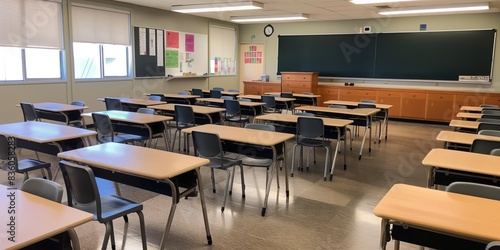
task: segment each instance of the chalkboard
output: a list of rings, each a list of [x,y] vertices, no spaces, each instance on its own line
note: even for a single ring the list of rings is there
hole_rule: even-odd
[[[166,76],[179,77],[199,76],[208,75],[208,36],[205,34],[197,34],[193,33],[167,30],[165,34],[166,41],[165,56]]]
[[[135,77],[152,77],[165,76],[165,70],[163,52],[164,54],[164,39],[163,30],[159,29],[139,27],[134,27],[134,47]]]
[[[280,35],[278,43],[278,72],[298,71],[319,72],[320,76],[327,77],[350,78],[365,78],[405,80],[459,81],[459,76],[484,76],[483,80],[490,81],[493,61],[496,30],[471,30],[467,31],[411,32],[389,33],[348,34],[311,35]]]

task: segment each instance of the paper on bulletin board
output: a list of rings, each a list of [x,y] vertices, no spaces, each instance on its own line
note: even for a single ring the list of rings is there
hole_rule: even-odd
[[[162,67],[164,66],[163,47],[163,31],[161,30],[157,30],[156,35],[157,36],[156,39],[157,43],[156,44],[158,53],[157,54],[157,66]]]
[[[139,55],[147,55],[147,43],[146,32],[146,28],[140,27],[139,28]]]
[[[194,34],[186,34],[185,37],[185,51],[188,52],[194,52],[195,46],[195,38]]]
[[[166,31],[166,40],[167,48],[179,48],[179,32],[171,31]]]
[[[179,62],[179,52],[176,50],[166,50],[166,68],[178,68]]]
[[[149,55],[152,56],[156,56],[156,30],[154,29],[149,29]]]

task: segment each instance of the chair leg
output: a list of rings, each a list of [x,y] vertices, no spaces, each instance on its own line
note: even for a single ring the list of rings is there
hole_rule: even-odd
[[[244,170],[242,165],[240,165],[241,182],[242,190],[242,197],[244,200],[245,196],[245,183],[244,174]],[[234,177],[233,178],[234,180]]]
[[[234,177],[235,175],[236,169],[233,169],[232,175],[231,178],[231,182],[229,186],[228,193],[230,195],[232,195],[232,190],[234,181]]]
[[[51,180],[52,180],[53,176],[52,178],[52,174],[50,166],[46,168],[45,169],[47,173],[48,179]]]
[[[107,246],[109,238],[110,235],[112,230],[112,225],[111,227],[110,222],[106,223],[105,222],[106,231],[102,245],[101,249],[104,250],[108,249],[107,248]]]
[[[145,229],[144,215],[143,215],[142,211],[137,211],[138,217],[139,217],[141,232],[142,246],[143,250],[145,250],[147,249],[147,245]]]
[[[113,221],[110,221],[109,224],[110,224],[111,232],[110,234],[111,238],[111,245],[113,250],[117,249],[116,248],[115,238],[114,234],[114,230]]]
[[[69,236],[73,250],[79,250],[81,249],[78,237],[76,231],[72,228],[73,229],[69,229],[67,232]]]
[[[215,177],[214,170],[215,169],[211,168],[211,177],[213,189],[213,193],[216,193],[215,182]]]
[[[324,180],[325,182],[327,178],[328,164],[329,166],[330,153],[330,149],[327,147],[325,147],[326,151],[325,161],[324,174]]]
[[[221,210],[221,212],[224,212],[226,201],[227,200],[229,185],[231,181],[232,183],[231,177],[232,175],[229,167],[227,170],[226,168],[227,174],[226,189],[224,195],[223,202]],[[233,170],[234,172],[234,169]]]
[[[298,144],[295,144],[292,149],[292,157],[291,172],[291,177],[293,177],[294,173],[294,169],[295,157],[295,153],[297,145]]]

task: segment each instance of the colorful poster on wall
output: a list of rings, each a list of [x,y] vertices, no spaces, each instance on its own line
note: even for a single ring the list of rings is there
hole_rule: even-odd
[[[139,27],[138,29],[139,37],[139,55],[147,55],[147,41],[146,32],[146,28]]]
[[[195,38],[194,34],[186,34],[185,37],[185,51],[188,52],[194,52],[195,44]]]
[[[171,31],[166,31],[166,44],[167,48],[179,48],[179,32]]]
[[[166,56],[165,54],[166,64],[165,62],[166,68],[178,68],[179,66],[179,52],[176,50],[166,50]]]
[[[248,51],[245,51],[244,54],[244,63],[247,64],[261,64],[262,62],[262,51],[258,51],[257,48],[258,47],[254,45],[250,45],[249,47],[248,45]]]

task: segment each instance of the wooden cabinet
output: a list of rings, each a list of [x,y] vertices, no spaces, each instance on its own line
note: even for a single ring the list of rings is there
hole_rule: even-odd
[[[281,83],[277,82],[271,82],[251,81],[244,81],[244,94],[249,95],[262,95],[267,92],[281,92]]]
[[[415,93],[407,92],[402,93],[401,117],[406,118],[425,119],[426,111],[426,103],[427,93],[423,92],[417,92]]]
[[[316,94],[318,93],[318,72],[281,72],[281,86],[282,92],[302,93],[309,92]]]
[[[349,87],[347,87],[339,90],[339,100],[350,101],[358,102],[362,100],[376,100],[377,92],[377,90],[354,89],[349,89]]]
[[[382,104],[386,104],[393,105],[393,107],[389,109],[389,117],[400,117],[401,115],[401,103],[402,93],[398,91],[391,91],[379,90],[378,89],[377,94],[376,102]]]
[[[329,106],[326,104],[323,103],[330,100],[339,100],[338,96],[339,92],[339,89],[337,88],[333,88],[328,86],[322,85],[318,86],[319,94],[320,95],[322,96],[318,99],[318,106]]]
[[[444,120],[447,121],[451,120],[454,116],[453,110],[454,102],[454,94],[429,93],[427,97],[427,107],[426,118],[427,120],[440,121]]]

